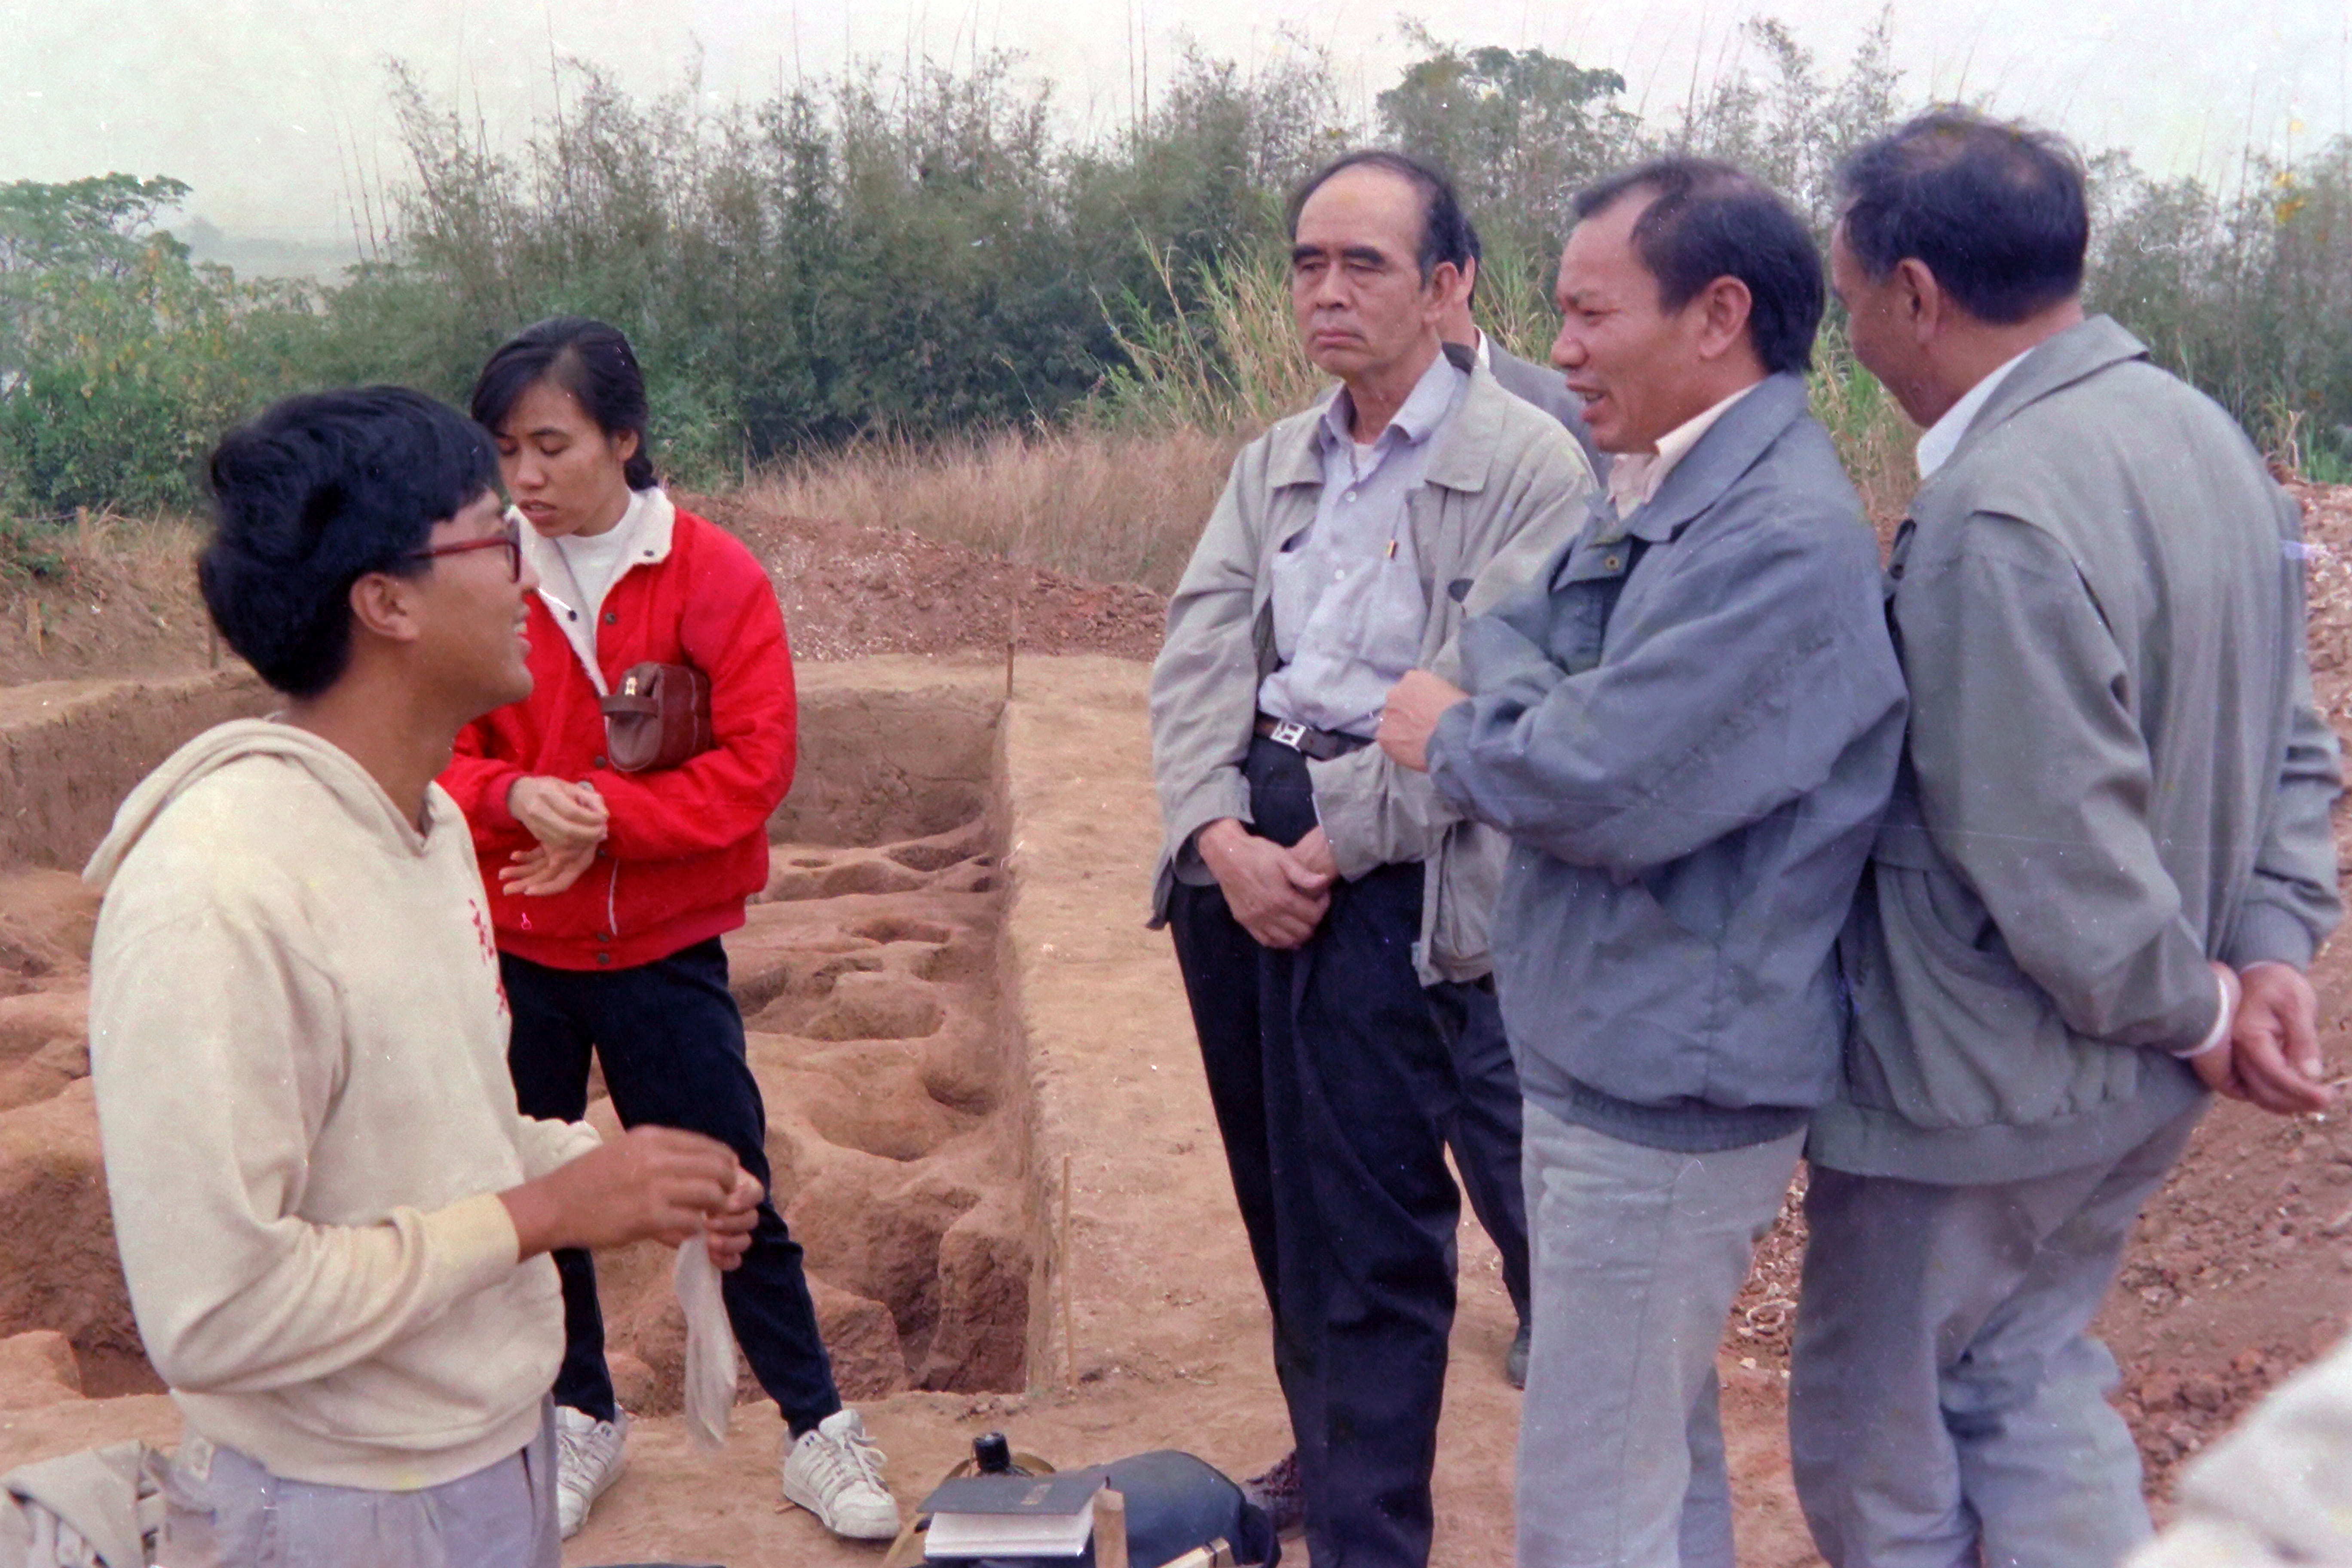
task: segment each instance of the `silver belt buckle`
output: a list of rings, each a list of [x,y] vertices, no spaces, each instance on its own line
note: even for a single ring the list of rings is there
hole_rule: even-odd
[[[1268,738],[1283,745],[1303,752],[1302,742],[1307,731],[1307,727],[1299,722],[1288,721],[1277,721],[1273,727]]]

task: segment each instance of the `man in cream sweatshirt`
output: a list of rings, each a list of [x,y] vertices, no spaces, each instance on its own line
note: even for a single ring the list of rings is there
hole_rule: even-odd
[[[495,453],[477,426],[417,394],[382,388],[293,399],[225,439],[211,463],[219,526],[199,562],[203,594],[223,637],[289,700],[275,719],[225,723],[188,743],[133,791],[85,874],[107,891],[92,961],[91,1060],[119,1246],[143,1342],[184,1415],[162,1559],[175,1568],[260,1564],[290,1568],[554,1568],[559,1557],[546,1395],[563,1348],[562,1314],[550,1249],[706,1236],[722,1268],[739,1257],[759,1192],[721,1144],[672,1129],[643,1128],[607,1146],[587,1126],[520,1118],[505,1063],[509,1018],[467,824],[435,780],[460,725],[530,690],[521,632],[530,582],[494,490]]]

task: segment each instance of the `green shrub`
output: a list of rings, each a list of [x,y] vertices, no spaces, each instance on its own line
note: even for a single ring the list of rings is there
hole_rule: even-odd
[[[1773,20],[1747,27],[1741,64],[1654,121],[1629,110],[1617,73],[1537,50],[1465,46],[1412,30],[1419,56],[1357,121],[1320,52],[1289,38],[1255,72],[1187,50],[1143,113],[1091,140],[1064,133],[1052,94],[1004,54],[890,76],[866,67],[734,108],[710,109],[693,79],[655,99],[634,98],[592,67],[569,66],[560,103],[509,153],[397,71],[390,90],[413,174],[388,194],[389,248],[328,287],[252,282],[195,263],[155,222],[189,194],[177,181],[112,174],[59,184],[0,184],[0,498],[22,528],[87,507],[183,509],[200,500],[199,464],[223,428],[289,391],[387,380],[462,401],[484,356],[523,324],[557,312],[600,315],[631,334],[649,377],[656,461],[688,483],[722,482],[758,464],[867,442],[963,442],[1083,420],[1197,427],[1221,438],[1300,405],[1321,384],[1288,330],[1281,202],[1298,179],[1342,147],[1378,138],[1453,167],[1487,243],[1478,312],[1498,341],[1540,360],[1553,337],[1552,276],[1574,189],[1640,155],[1683,148],[1738,161],[1783,188],[1825,238],[1840,159],[1906,112],[1884,22],[1832,70]],[[2306,468],[2352,461],[2352,141],[2286,165],[2253,164],[2238,192],[2145,177],[2118,154],[2093,160],[2097,212],[2089,296],[2266,438],[2291,415]],[[1831,338],[1816,401],[1869,472],[1900,477],[1903,423]]]

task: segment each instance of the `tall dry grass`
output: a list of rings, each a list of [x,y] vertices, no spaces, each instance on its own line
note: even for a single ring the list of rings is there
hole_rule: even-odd
[[[1125,429],[1162,430],[1187,428],[1256,433],[1310,403],[1331,381],[1306,358],[1293,321],[1287,256],[1270,243],[1226,258],[1199,263],[1181,279],[1164,253],[1151,257],[1159,296],[1148,301],[1129,295],[1111,314],[1114,340],[1129,363],[1114,366],[1085,410],[1090,421]]]
[[[37,548],[11,565],[0,561],[0,686],[58,679],[152,674],[196,668],[210,657],[209,622],[197,591],[193,559],[205,531],[200,521],[174,515],[142,520],[84,509],[70,523],[43,532]]]
[[[1826,323],[1816,344],[1813,371],[1809,378],[1811,411],[1828,431],[1884,544],[1889,543],[1918,481],[1915,453],[1919,434],[1882,384],[1853,357],[1842,321]]]
[[[1242,435],[1180,425],[1152,429],[1112,429],[1090,426],[1002,434],[983,441],[919,445],[903,441],[875,441],[751,475],[740,492],[751,504],[792,514],[911,531],[1088,581],[1138,583],[1164,594],[1173,588],[1223,484]]]

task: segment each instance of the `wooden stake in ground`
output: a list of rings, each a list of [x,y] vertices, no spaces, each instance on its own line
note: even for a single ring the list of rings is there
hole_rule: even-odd
[[[1015,652],[1020,634],[1020,608],[1017,598],[1012,607],[1005,653],[1005,697],[1008,701],[1013,697],[1013,675]]]
[[[1075,1367],[1075,1326],[1072,1301],[1072,1159],[1066,1152],[1063,1161],[1060,1226],[1060,1271],[1059,1287],[1061,1315],[1064,1324],[1066,1386],[1074,1388],[1076,1381]]]
[[[1130,1568],[1126,1512],[1123,1494],[1107,1486],[1096,1497],[1093,1540],[1096,1568]]]

